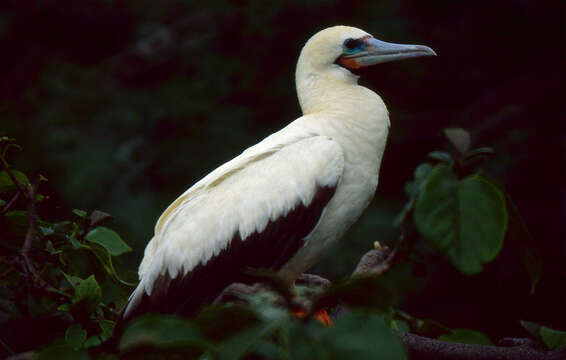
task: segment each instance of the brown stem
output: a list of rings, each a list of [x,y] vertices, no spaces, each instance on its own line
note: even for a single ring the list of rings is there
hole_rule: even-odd
[[[37,234],[37,215],[35,203],[35,192],[32,186],[28,186],[28,202],[27,206],[28,214],[28,230],[26,234],[25,240],[21,250],[21,255],[29,261],[28,256],[29,251],[32,243]]]
[[[4,206],[0,211],[0,215],[2,215],[6,213],[11,207],[14,203],[19,197],[20,196],[20,192],[19,191],[15,193],[15,194],[10,201],[6,204]]]
[[[23,263],[22,266],[25,272],[32,281],[33,284],[37,284],[41,289],[46,291],[50,295],[54,294],[48,290],[55,288],[41,278],[31,261],[29,257],[29,252],[33,242],[37,235],[37,212],[35,198],[36,193],[35,190],[39,183],[39,178],[35,185],[27,185],[27,193],[24,194],[28,200],[27,206],[28,216],[28,228],[24,242],[20,251],[20,255]],[[21,191],[26,191],[22,189]]]

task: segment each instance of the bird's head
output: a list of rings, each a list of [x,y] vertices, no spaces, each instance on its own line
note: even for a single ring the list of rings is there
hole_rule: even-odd
[[[354,27],[342,26],[334,26],[318,32],[307,41],[300,54],[296,70],[296,83],[299,100],[304,114],[328,107],[333,100],[329,100],[329,92],[332,88],[337,95],[343,85],[349,86],[357,83],[358,77],[354,72],[358,69],[381,63],[415,57],[436,55],[432,49],[426,46],[388,43],[377,39],[363,30]]]
[[[340,66],[349,70],[353,70],[381,63],[422,56],[435,56],[436,54],[431,48],[423,45],[414,45],[390,43],[379,40],[362,30],[354,27],[342,26],[335,26],[323,30],[312,36],[304,46],[301,56],[309,59],[310,65],[316,68],[327,67],[333,64]]]

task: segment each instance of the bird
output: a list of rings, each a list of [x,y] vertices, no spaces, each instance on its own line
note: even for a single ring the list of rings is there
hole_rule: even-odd
[[[357,69],[381,63],[415,57],[436,55],[432,48],[422,45],[393,44],[379,40],[361,29],[340,25],[321,30],[309,39],[300,52],[295,73],[296,92],[303,115],[211,172],[179,196],[162,214],[156,224],[153,237],[146,246],[139,270],[139,283],[131,295],[120,319],[125,322],[141,314],[155,312],[190,316],[212,301],[231,283],[245,280],[245,270],[249,268],[271,270],[291,289],[295,279],[317,262],[328,248],[343,236],[350,226],[357,220],[373,199],[378,184],[379,172],[390,125],[388,110],[379,95],[358,83]]]

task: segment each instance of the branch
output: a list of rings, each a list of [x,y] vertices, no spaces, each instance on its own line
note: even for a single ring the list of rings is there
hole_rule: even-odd
[[[25,240],[21,250],[21,254],[28,263],[29,261],[28,255],[33,240],[37,234],[37,214],[35,202],[35,193],[34,186],[30,185],[27,188],[27,194],[28,202],[27,206],[28,214],[28,230],[26,234]]]
[[[19,197],[20,196],[20,192],[16,192],[15,194],[10,201],[6,204],[4,206],[0,212],[0,215],[2,215],[6,213],[11,207],[14,203]]]
[[[21,258],[22,267],[24,271],[32,281],[33,284],[37,284],[40,289],[44,290],[46,294],[53,297],[55,288],[43,279],[41,278],[30,259],[29,254],[33,241],[37,235],[37,212],[35,200],[36,190],[40,183],[40,179],[37,180],[35,184],[28,184],[22,188],[20,187],[15,178],[8,168],[5,168],[8,174],[18,189],[18,192],[22,194],[27,200],[28,224],[28,228],[25,239],[19,254]]]
[[[566,348],[557,349],[552,351],[548,351],[534,348],[529,345],[523,345],[510,347],[455,343],[442,341],[408,333],[396,332],[401,339],[408,350],[411,360],[459,360],[464,359],[485,360],[502,359],[525,360],[557,360],[566,358]]]
[[[377,241],[374,245],[376,249],[372,249],[362,256],[352,275],[352,277],[364,274],[381,275],[387,272],[392,266],[397,257],[398,251],[398,247],[392,251],[386,246],[382,247]]]

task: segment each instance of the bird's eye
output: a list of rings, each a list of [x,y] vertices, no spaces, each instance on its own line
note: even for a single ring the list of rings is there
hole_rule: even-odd
[[[350,51],[352,51],[360,47],[360,40],[349,38],[344,41],[344,46],[345,50]]]

